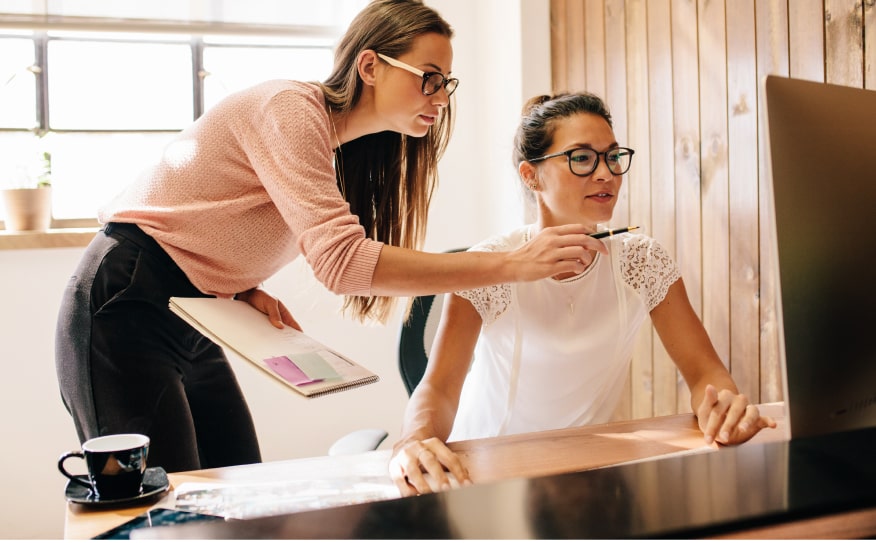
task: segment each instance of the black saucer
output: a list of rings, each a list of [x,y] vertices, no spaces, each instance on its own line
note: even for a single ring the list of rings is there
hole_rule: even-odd
[[[68,482],[65,491],[66,498],[69,502],[88,505],[133,505],[139,502],[147,500],[165,492],[169,487],[169,482],[165,470],[160,467],[146,468],[144,475],[141,493],[135,496],[111,499],[101,499],[93,495],[90,488],[72,481]],[[87,479],[86,475],[80,476]]]

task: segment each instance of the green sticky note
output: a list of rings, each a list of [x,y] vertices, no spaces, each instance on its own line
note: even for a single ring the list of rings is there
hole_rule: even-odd
[[[311,353],[302,353],[288,356],[301,371],[309,378],[313,380],[321,379],[325,380],[341,378],[334,368],[317,352]]]

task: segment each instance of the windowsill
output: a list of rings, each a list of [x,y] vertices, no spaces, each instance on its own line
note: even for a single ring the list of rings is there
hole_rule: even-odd
[[[55,228],[44,231],[12,231],[0,230],[0,251],[5,250],[39,249],[58,248],[86,247],[94,237],[100,227],[92,227],[68,228]]]

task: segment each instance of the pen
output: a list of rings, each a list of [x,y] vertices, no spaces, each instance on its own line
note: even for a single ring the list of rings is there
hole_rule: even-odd
[[[631,226],[618,229],[610,229],[592,234],[590,236],[597,239],[611,236],[639,229],[639,226]]]

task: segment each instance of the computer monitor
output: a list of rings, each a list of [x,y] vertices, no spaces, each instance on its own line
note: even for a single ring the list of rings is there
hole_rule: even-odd
[[[780,296],[780,314],[785,380],[785,398],[792,439],[866,427],[876,427],[876,91],[767,75],[763,82],[768,132],[768,161],[771,177]]]

